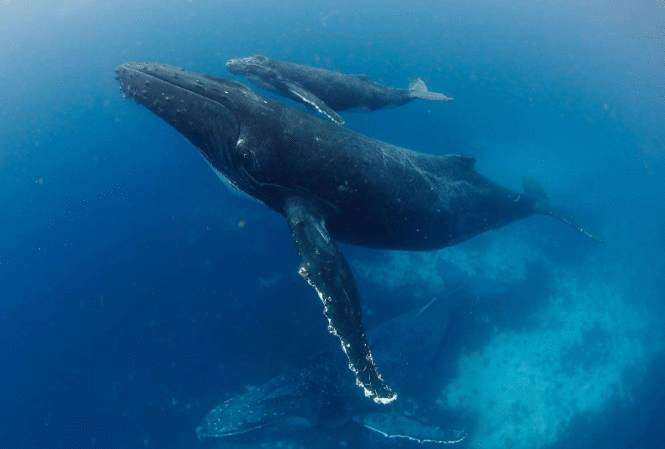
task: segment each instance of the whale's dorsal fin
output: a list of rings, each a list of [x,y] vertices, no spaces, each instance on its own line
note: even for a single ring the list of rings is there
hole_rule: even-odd
[[[337,124],[342,125],[345,123],[343,118],[322,100],[310,91],[295,83],[289,82],[285,82],[286,85],[290,93],[304,103],[313,108],[330,120]]]
[[[368,398],[379,404],[387,404],[395,400],[397,396],[383,380],[377,369],[372,356],[362,322],[360,302],[355,280],[348,263],[327,231],[324,218],[314,203],[299,197],[290,197],[285,202],[284,210],[296,248],[301,258],[299,273],[316,291],[322,303],[331,333],[339,338],[342,348],[349,362],[349,367],[355,376],[356,383]]]
[[[475,167],[475,158],[467,156],[455,154],[448,154],[446,155],[429,155],[421,156],[422,165],[428,168],[432,172],[439,175],[450,175],[462,173],[467,173],[473,171]]]
[[[353,76],[361,80],[371,82],[371,80],[368,75],[364,74],[355,74],[351,76]]]
[[[475,167],[476,159],[470,156],[463,155],[459,154],[450,154],[442,156],[447,164],[456,166],[456,167],[469,170],[473,170]]]

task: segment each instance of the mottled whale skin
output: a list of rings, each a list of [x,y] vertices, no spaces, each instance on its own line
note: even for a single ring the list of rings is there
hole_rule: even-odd
[[[228,60],[226,65],[232,73],[244,76],[267,88],[297,101],[303,102],[336,123],[343,124],[344,120],[335,112],[352,109],[369,110],[400,106],[416,99],[422,99],[434,101],[451,101],[452,98],[440,93],[430,92],[424,82],[419,79],[412,82],[408,89],[402,89],[385,86],[371,80],[366,75],[351,75],[298,64],[270,59],[261,55]]]
[[[352,272],[335,241],[340,241],[377,248],[408,250],[425,250],[445,247],[536,213],[550,214],[542,198],[509,191],[475,172],[473,159],[457,155],[438,156],[415,152],[369,138],[311,115],[263,98],[241,84],[156,63],[128,63],[117,67],[116,73],[123,92],[171,124],[196,146],[218,175],[240,190],[255,198],[285,217],[301,261],[299,273],[316,291],[322,303],[330,332],[338,337],[358,385],[367,397],[380,404],[388,404],[398,397],[383,379],[373,359],[362,323],[360,300]]]

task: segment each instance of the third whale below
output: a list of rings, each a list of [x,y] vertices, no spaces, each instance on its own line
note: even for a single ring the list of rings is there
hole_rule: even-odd
[[[486,231],[535,214],[544,214],[558,218],[589,236],[581,227],[552,210],[542,190],[533,182],[521,194],[500,186],[475,171],[473,158],[457,155],[434,155],[417,152],[372,139],[309,114],[263,98],[239,83],[156,63],[128,63],[117,67],[116,74],[124,93],[156,114],[183,134],[200,152],[220,179],[258,200],[284,217],[301,260],[298,272],[316,292],[321,301],[330,332],[338,338],[357,385],[367,397],[379,404],[389,404],[398,397],[381,375],[372,356],[361,317],[360,297],[350,267],[337,245],[337,241],[370,247],[400,250],[431,250],[453,245]]]

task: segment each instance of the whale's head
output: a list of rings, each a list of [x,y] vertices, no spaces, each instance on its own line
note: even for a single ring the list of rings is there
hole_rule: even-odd
[[[300,376],[280,375],[261,385],[250,387],[244,392],[228,399],[213,409],[205,416],[196,430],[198,438],[202,440],[213,439],[245,439],[260,438],[257,434],[267,437],[274,433],[282,433],[287,429],[295,430],[312,426],[310,421],[302,416],[308,415],[303,410],[303,404],[308,404],[308,394],[303,388]]]
[[[276,75],[269,58],[261,55],[256,55],[254,56],[231,59],[226,62],[226,66],[230,72],[237,75],[241,75],[253,80],[265,83],[270,83],[275,79]]]
[[[238,83],[188,71],[172,66],[155,63],[131,62],[116,67],[116,75],[124,94],[150,110],[174,127],[196,146],[218,174],[243,190],[247,190],[242,168],[249,156],[242,151],[240,132],[243,112],[251,102],[257,102],[258,97],[250,90]]]

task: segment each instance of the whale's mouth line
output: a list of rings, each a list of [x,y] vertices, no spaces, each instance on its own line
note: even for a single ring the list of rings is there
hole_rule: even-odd
[[[260,69],[265,67],[261,64],[255,63],[244,63],[244,67],[246,68],[253,69]]]
[[[138,68],[128,67],[127,65],[123,65],[122,68],[124,70],[130,71],[155,80],[168,84],[168,85],[189,93],[201,99],[209,101],[218,105],[226,109],[228,109],[224,104],[210,97],[204,95],[189,88],[183,86],[172,81],[151,73],[148,73]],[[131,91],[127,93],[126,83],[121,83],[122,90],[126,93],[135,98],[137,96],[132,95]]]
[[[260,424],[249,428],[240,430],[232,431],[216,434],[206,434],[202,432],[198,435],[198,439],[220,439],[232,437],[242,435],[259,430],[266,427],[268,424]]]
[[[239,67],[244,69],[249,68],[261,68],[265,67],[264,64],[241,58],[236,59],[232,59],[226,62],[225,66],[231,69],[235,67]]]

